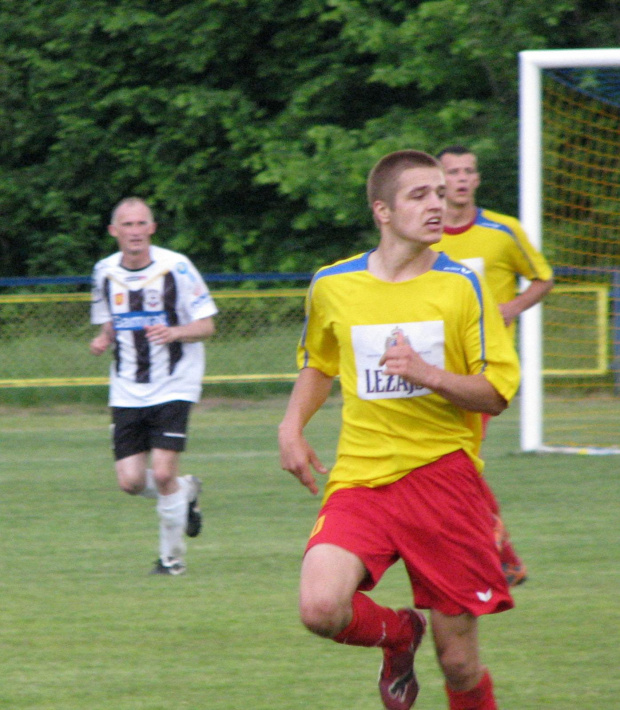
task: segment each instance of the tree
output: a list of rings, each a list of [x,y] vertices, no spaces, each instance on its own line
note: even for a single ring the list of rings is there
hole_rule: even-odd
[[[326,260],[365,248],[375,236],[363,193],[366,174],[376,159],[387,151],[410,145],[433,152],[446,143],[465,142],[480,153],[484,180],[481,194],[495,209],[516,210],[517,52],[524,48],[617,45],[619,30],[613,2],[579,2],[568,0],[428,0],[421,2],[373,0],[161,0],[155,4],[146,0],[5,0],[0,7],[0,206],[4,218],[0,231],[0,275],[85,274],[94,260],[114,248],[105,231],[111,207],[123,196],[136,193],[148,199],[157,216],[160,242],[188,253],[203,271],[311,270]]]

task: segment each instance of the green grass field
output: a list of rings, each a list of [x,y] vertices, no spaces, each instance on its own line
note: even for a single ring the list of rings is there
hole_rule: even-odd
[[[297,618],[297,588],[300,557],[319,502],[278,466],[276,431],[286,400],[280,396],[261,400],[207,400],[194,411],[183,471],[203,477],[204,534],[189,543],[187,576],[176,578],[154,577],[146,574],[157,556],[156,520],[152,502],[123,495],[116,489],[108,440],[108,413],[103,405],[0,408],[0,520],[4,561],[0,584],[0,708],[11,710],[379,710],[376,682],[380,651],[342,646],[311,636]],[[502,710],[596,710],[616,708],[620,690],[618,670],[619,508],[617,457],[518,454],[516,411],[509,411],[493,423],[485,447],[488,477],[496,491],[517,548],[530,568],[531,580],[515,591],[516,609],[481,621],[482,656],[492,672]],[[440,673],[428,638],[419,651],[416,666],[422,688],[415,710],[437,710],[446,706]],[[308,434],[327,464],[332,463],[339,418],[339,401],[335,397],[312,421]],[[378,601],[400,607],[409,603],[408,585],[401,565],[390,570],[373,595]]]

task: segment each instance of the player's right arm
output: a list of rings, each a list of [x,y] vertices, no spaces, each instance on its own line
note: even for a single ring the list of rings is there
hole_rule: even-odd
[[[100,355],[104,353],[112,343],[114,340],[114,330],[111,320],[102,325],[98,335],[93,338],[90,343],[90,352],[94,355]]]
[[[106,260],[100,260],[95,266],[92,273],[91,282],[91,302],[90,319],[92,324],[101,326],[99,332],[90,342],[90,352],[94,355],[100,355],[104,353],[114,341],[115,337],[113,324],[109,306],[104,297],[104,283],[107,271],[106,265]]]
[[[321,474],[328,474],[328,469],[323,465],[303,434],[304,427],[327,399],[331,390],[333,378],[312,367],[307,367],[301,370],[292,391],[284,417],[279,427],[278,436],[281,467],[292,474],[315,495],[319,492],[311,467]]]
[[[547,280],[537,279],[533,279],[527,288],[510,301],[498,304],[505,324],[507,327],[521,314],[541,301],[554,288],[554,280],[551,278]]]

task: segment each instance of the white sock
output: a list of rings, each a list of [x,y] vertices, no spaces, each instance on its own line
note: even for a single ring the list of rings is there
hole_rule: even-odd
[[[158,497],[158,493],[154,478],[153,471],[152,469],[147,469],[145,479],[145,486],[143,490],[139,493],[140,496],[145,498],[154,499]]]
[[[185,496],[188,501],[189,484],[185,477],[180,476],[176,479],[179,486],[179,489],[182,490]]]
[[[185,487],[181,485],[175,493],[165,496],[159,495],[157,506],[160,524],[160,558],[164,561],[169,558],[173,558],[182,560],[186,550],[186,546],[184,537],[187,520],[188,502]]]

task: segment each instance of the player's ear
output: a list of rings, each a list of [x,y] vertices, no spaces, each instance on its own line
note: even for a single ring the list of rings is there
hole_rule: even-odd
[[[387,224],[389,221],[389,207],[385,201],[381,200],[377,200],[372,204],[373,214],[376,222],[380,224]]]

